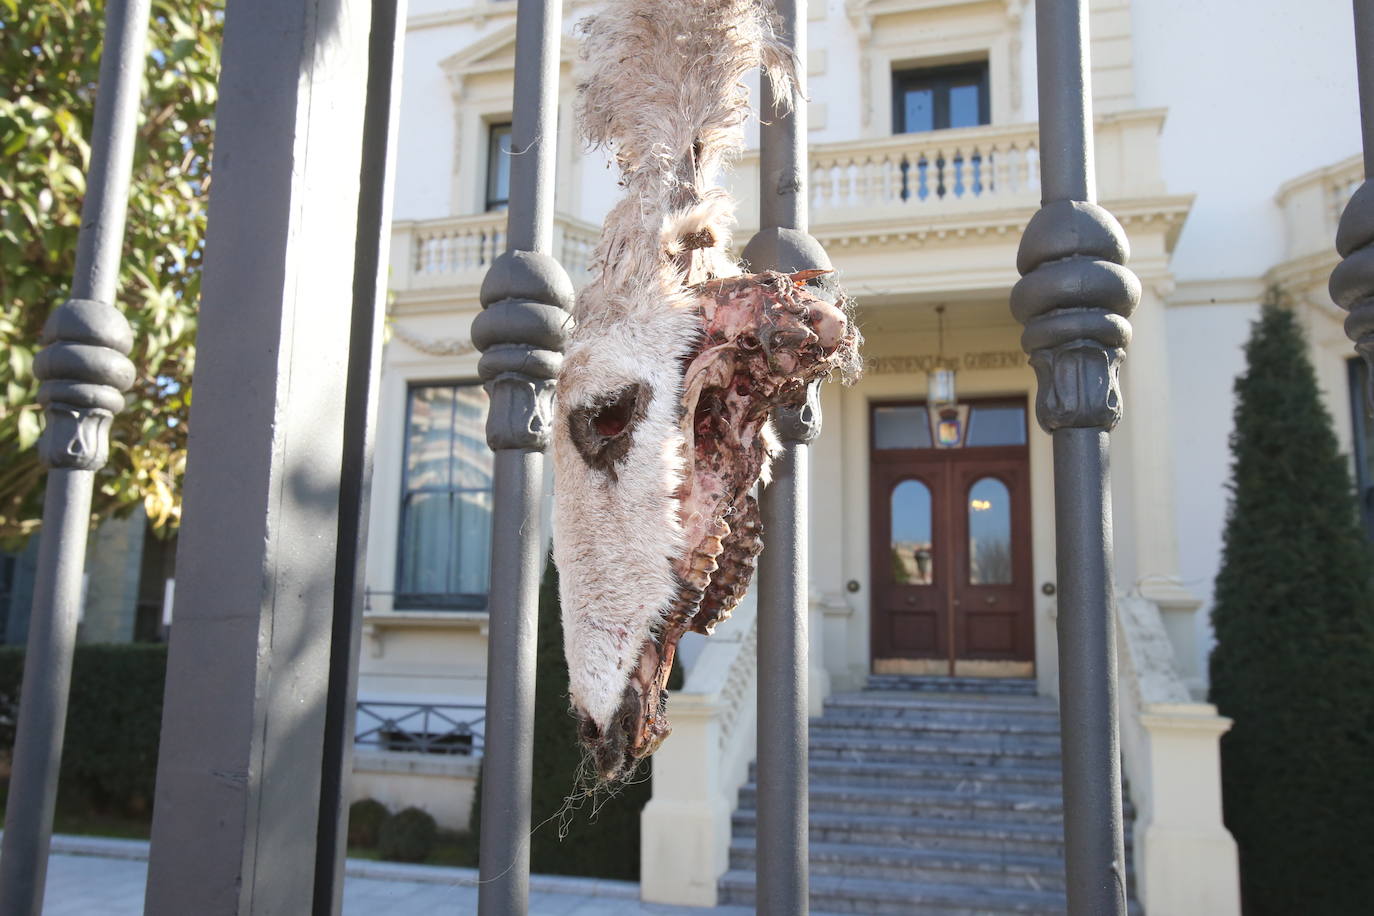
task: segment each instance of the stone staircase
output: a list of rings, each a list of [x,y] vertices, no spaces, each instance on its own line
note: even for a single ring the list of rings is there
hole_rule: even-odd
[[[1036,695],[1033,680],[873,676],[866,691],[833,695],[810,727],[810,889],[813,914],[919,914],[923,916],[998,916],[1002,914],[1061,914],[1065,912],[1059,724],[1055,701]],[[734,815],[730,867],[719,883],[723,904],[755,904],[757,774],[752,770]]]

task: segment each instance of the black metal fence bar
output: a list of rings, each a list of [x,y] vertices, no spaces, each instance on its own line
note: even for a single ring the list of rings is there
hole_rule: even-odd
[[[344,411],[333,616],[324,731],[318,840],[316,848],[314,916],[337,916],[341,913],[346,857],[358,673],[363,615],[368,523],[386,291],[395,142],[406,9],[406,0],[372,0],[366,95],[354,265],[352,309]]]
[[[1123,267],[1128,251],[1126,237],[1117,221],[1094,201],[1086,0],[1038,0],[1036,6],[1042,207],[1029,224],[1021,241],[1017,265],[1022,277],[1011,293],[1012,312],[1026,327],[1021,341],[1038,376],[1036,411],[1041,427],[1053,434],[1058,582],[1058,623],[1068,912],[1073,916],[1123,916],[1127,912],[1116,691],[1111,514],[1108,450],[1109,432],[1121,418],[1119,367],[1131,334],[1127,319],[1141,295],[1138,279]]]
[[[478,366],[491,399],[486,440],[495,453],[486,707],[486,758],[482,779],[479,912],[484,916],[518,916],[528,910],[529,845],[536,634],[544,455],[550,439],[553,381],[560,366],[564,328],[573,298],[571,280],[551,255],[556,142],[558,73],[562,17],[562,0],[519,0],[516,24],[516,60],[507,249],[490,267],[479,296],[485,310],[473,321],[472,338],[483,354]]]
[[[1362,127],[1365,180],[1349,201],[1341,217],[1337,232],[1336,247],[1343,260],[1333,271],[1330,281],[1330,294],[1335,302],[1350,312],[1345,323],[1346,334],[1356,343],[1356,349],[1370,367],[1374,369],[1374,183],[1370,179],[1374,178],[1374,3],[1369,0],[1353,0],[1356,49],[1356,59]],[[1367,399],[1374,405],[1374,372],[1371,372]]]
[[[772,465],[772,480],[759,497],[766,545],[759,564],[758,665],[758,803],[757,908],[760,914],[806,914],[809,906],[808,652],[807,493],[809,482],[809,444],[819,435],[821,420],[817,388],[813,385],[802,408],[778,410],[773,419],[784,448]],[[824,250],[808,233],[806,112],[804,86],[794,93],[791,113],[777,112],[769,80],[761,80],[760,229],[743,252],[751,269],[799,270],[831,267]],[[807,0],[778,0],[776,7],[782,35],[795,49],[799,80],[805,80]]]
[[[109,429],[114,413],[123,407],[123,392],[134,382],[134,367],[127,357],[132,345],[131,328],[115,306],[145,54],[150,0],[110,0],[106,8],[106,28],[91,142],[91,159],[70,299],[54,310],[43,329],[44,348],[33,364],[47,424],[38,443],[41,462],[49,469],[36,577],[0,861],[0,915],[35,916],[41,914],[82,585],[94,476],[107,460]]]
[[[151,916],[235,916],[326,913],[333,900],[319,899],[316,868],[336,847],[320,852],[322,820],[337,830],[337,812],[328,810],[323,776],[336,614],[353,599],[337,593],[352,571],[339,571],[340,538],[349,538],[346,502],[360,487],[357,371],[350,377],[350,348],[358,343],[348,314],[357,308],[355,261],[381,219],[359,228],[375,183],[363,165],[373,4],[346,0],[235,0],[226,8],[214,168],[199,320],[195,399],[178,564],[178,617],[171,633],[145,910]],[[360,275],[376,269],[365,249],[356,267]],[[344,543],[345,561],[357,544]]]

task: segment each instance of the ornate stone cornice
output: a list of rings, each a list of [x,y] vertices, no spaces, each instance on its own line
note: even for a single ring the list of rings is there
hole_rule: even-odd
[[[1002,237],[1017,238],[1036,211],[1034,205],[998,209],[930,214],[913,207],[909,215],[882,216],[853,221],[827,220],[826,210],[813,217],[812,232],[827,248],[843,247],[905,246],[915,243],[927,245],[964,243],[968,240]],[[1190,211],[1193,195],[1170,195],[1162,197],[1110,201],[1106,203],[1123,227],[1131,229],[1133,235],[1148,232],[1164,232],[1167,249],[1171,249]]]

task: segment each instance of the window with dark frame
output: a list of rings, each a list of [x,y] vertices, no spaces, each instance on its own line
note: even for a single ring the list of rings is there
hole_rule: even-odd
[[[507,208],[509,198],[510,166],[512,127],[511,123],[494,123],[489,126],[489,135],[486,190],[486,210],[490,211]]]
[[[489,399],[480,382],[412,385],[408,393],[405,450],[395,606],[402,609],[479,610],[486,608],[489,577],[493,455],[484,438]]]
[[[893,133],[908,133],[985,125],[990,123],[987,61],[949,66],[899,70],[893,72]]]
[[[1370,416],[1367,404],[1369,373],[1368,367],[1362,358],[1356,357],[1347,360],[1349,392],[1350,396],[1356,491],[1360,514],[1368,538],[1374,542],[1374,419]]]

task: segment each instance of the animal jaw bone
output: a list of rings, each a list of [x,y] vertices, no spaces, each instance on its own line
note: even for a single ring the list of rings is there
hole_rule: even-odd
[[[770,411],[802,400],[809,381],[857,368],[858,336],[845,312],[807,286],[819,272],[742,274],[726,251],[734,202],[712,183],[720,164],[742,145],[741,126],[748,108],[742,77],[762,64],[782,87],[790,80],[790,57],[773,37],[759,0],[613,0],[588,28],[585,48],[595,69],[581,88],[582,128],[591,141],[614,144],[628,194],[608,215],[596,256],[597,275],[582,293],[558,388],[554,434],[555,540],[572,704],[601,778],[614,779],[657,748],[668,733],[665,687],[680,636],[689,629],[709,634],[732,611],[748,586],[762,542],[758,510],[750,492],[766,469],[771,450]]]

